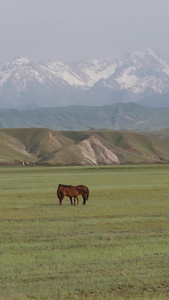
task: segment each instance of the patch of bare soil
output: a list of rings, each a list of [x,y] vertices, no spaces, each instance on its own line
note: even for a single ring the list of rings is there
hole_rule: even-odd
[[[79,146],[83,151],[83,156],[84,154],[87,159],[91,158],[89,159],[94,162],[92,163],[95,164],[101,165],[99,164],[105,165],[118,164],[120,163],[118,158],[112,151],[107,148],[94,136],[90,136],[89,138],[83,141],[78,144]]]

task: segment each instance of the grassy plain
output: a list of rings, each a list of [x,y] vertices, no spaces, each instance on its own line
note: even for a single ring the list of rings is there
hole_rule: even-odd
[[[0,236],[1,240],[0,249],[0,300],[6,300],[79,300],[124,299],[143,300],[153,299],[163,300],[169,299],[169,173],[169,165],[153,165],[149,166],[124,166],[102,167],[0,167],[0,174]],[[90,196],[86,206],[81,206],[82,198],[78,207],[71,207],[68,197],[63,200],[63,205],[59,206],[56,197],[56,188],[59,183],[70,184],[86,184],[90,190]]]

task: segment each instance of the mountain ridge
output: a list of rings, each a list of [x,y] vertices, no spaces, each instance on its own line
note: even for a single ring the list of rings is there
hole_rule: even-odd
[[[117,60],[106,59],[98,60],[96,59],[70,63],[62,61],[45,61],[38,64],[30,61],[29,59],[22,57],[16,58],[12,61],[3,65],[0,69],[0,108],[7,108],[30,109],[41,107],[45,107],[79,105],[106,105],[114,103],[122,103],[131,102],[150,105],[151,106],[169,106],[169,58],[166,56],[151,49],[147,49],[143,51],[136,51],[124,56]]]
[[[80,105],[61,107],[39,108],[32,110],[0,109],[0,128],[29,128],[33,127],[42,128],[46,127],[55,130],[81,130],[102,129],[130,130],[147,131],[158,130],[166,128],[169,128],[169,108],[152,108],[134,103],[117,103],[115,104],[100,106],[80,106]]]

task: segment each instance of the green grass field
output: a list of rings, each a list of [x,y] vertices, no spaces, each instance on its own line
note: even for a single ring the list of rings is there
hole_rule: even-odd
[[[150,299],[169,300],[169,165],[152,165],[147,166],[81,167],[0,167],[0,209],[1,217],[0,236],[1,240],[0,249],[0,300],[42,300],[100,300],[121,299],[145,300]],[[71,206],[68,198],[63,199],[63,205],[59,206],[56,196],[56,190],[59,183],[76,185],[81,184],[87,185],[91,191],[86,207],[82,205],[82,199],[80,195],[80,206]]]

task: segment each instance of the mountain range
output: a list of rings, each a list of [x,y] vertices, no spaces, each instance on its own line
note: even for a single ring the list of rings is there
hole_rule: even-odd
[[[169,107],[150,107],[131,102],[129,103],[119,103],[101,106],[87,106],[79,105],[60,107],[46,107],[29,110],[7,109],[0,109],[0,128],[49,128],[53,130],[75,130],[77,131],[98,129],[103,130],[109,129],[120,130],[150,131],[163,129],[165,128],[169,128]]]
[[[26,58],[22,57],[15,58],[14,60],[3,65],[0,69],[0,108],[31,109],[42,107],[52,107],[76,105],[98,106],[109,105],[115,103],[124,103],[131,102],[144,105],[158,107],[169,107],[169,58],[163,54],[159,53],[151,49],[147,49],[142,51],[136,51],[126,55],[117,60],[107,59],[97,60],[99,59],[67,63],[63,61],[44,61],[39,63],[35,63]]]

